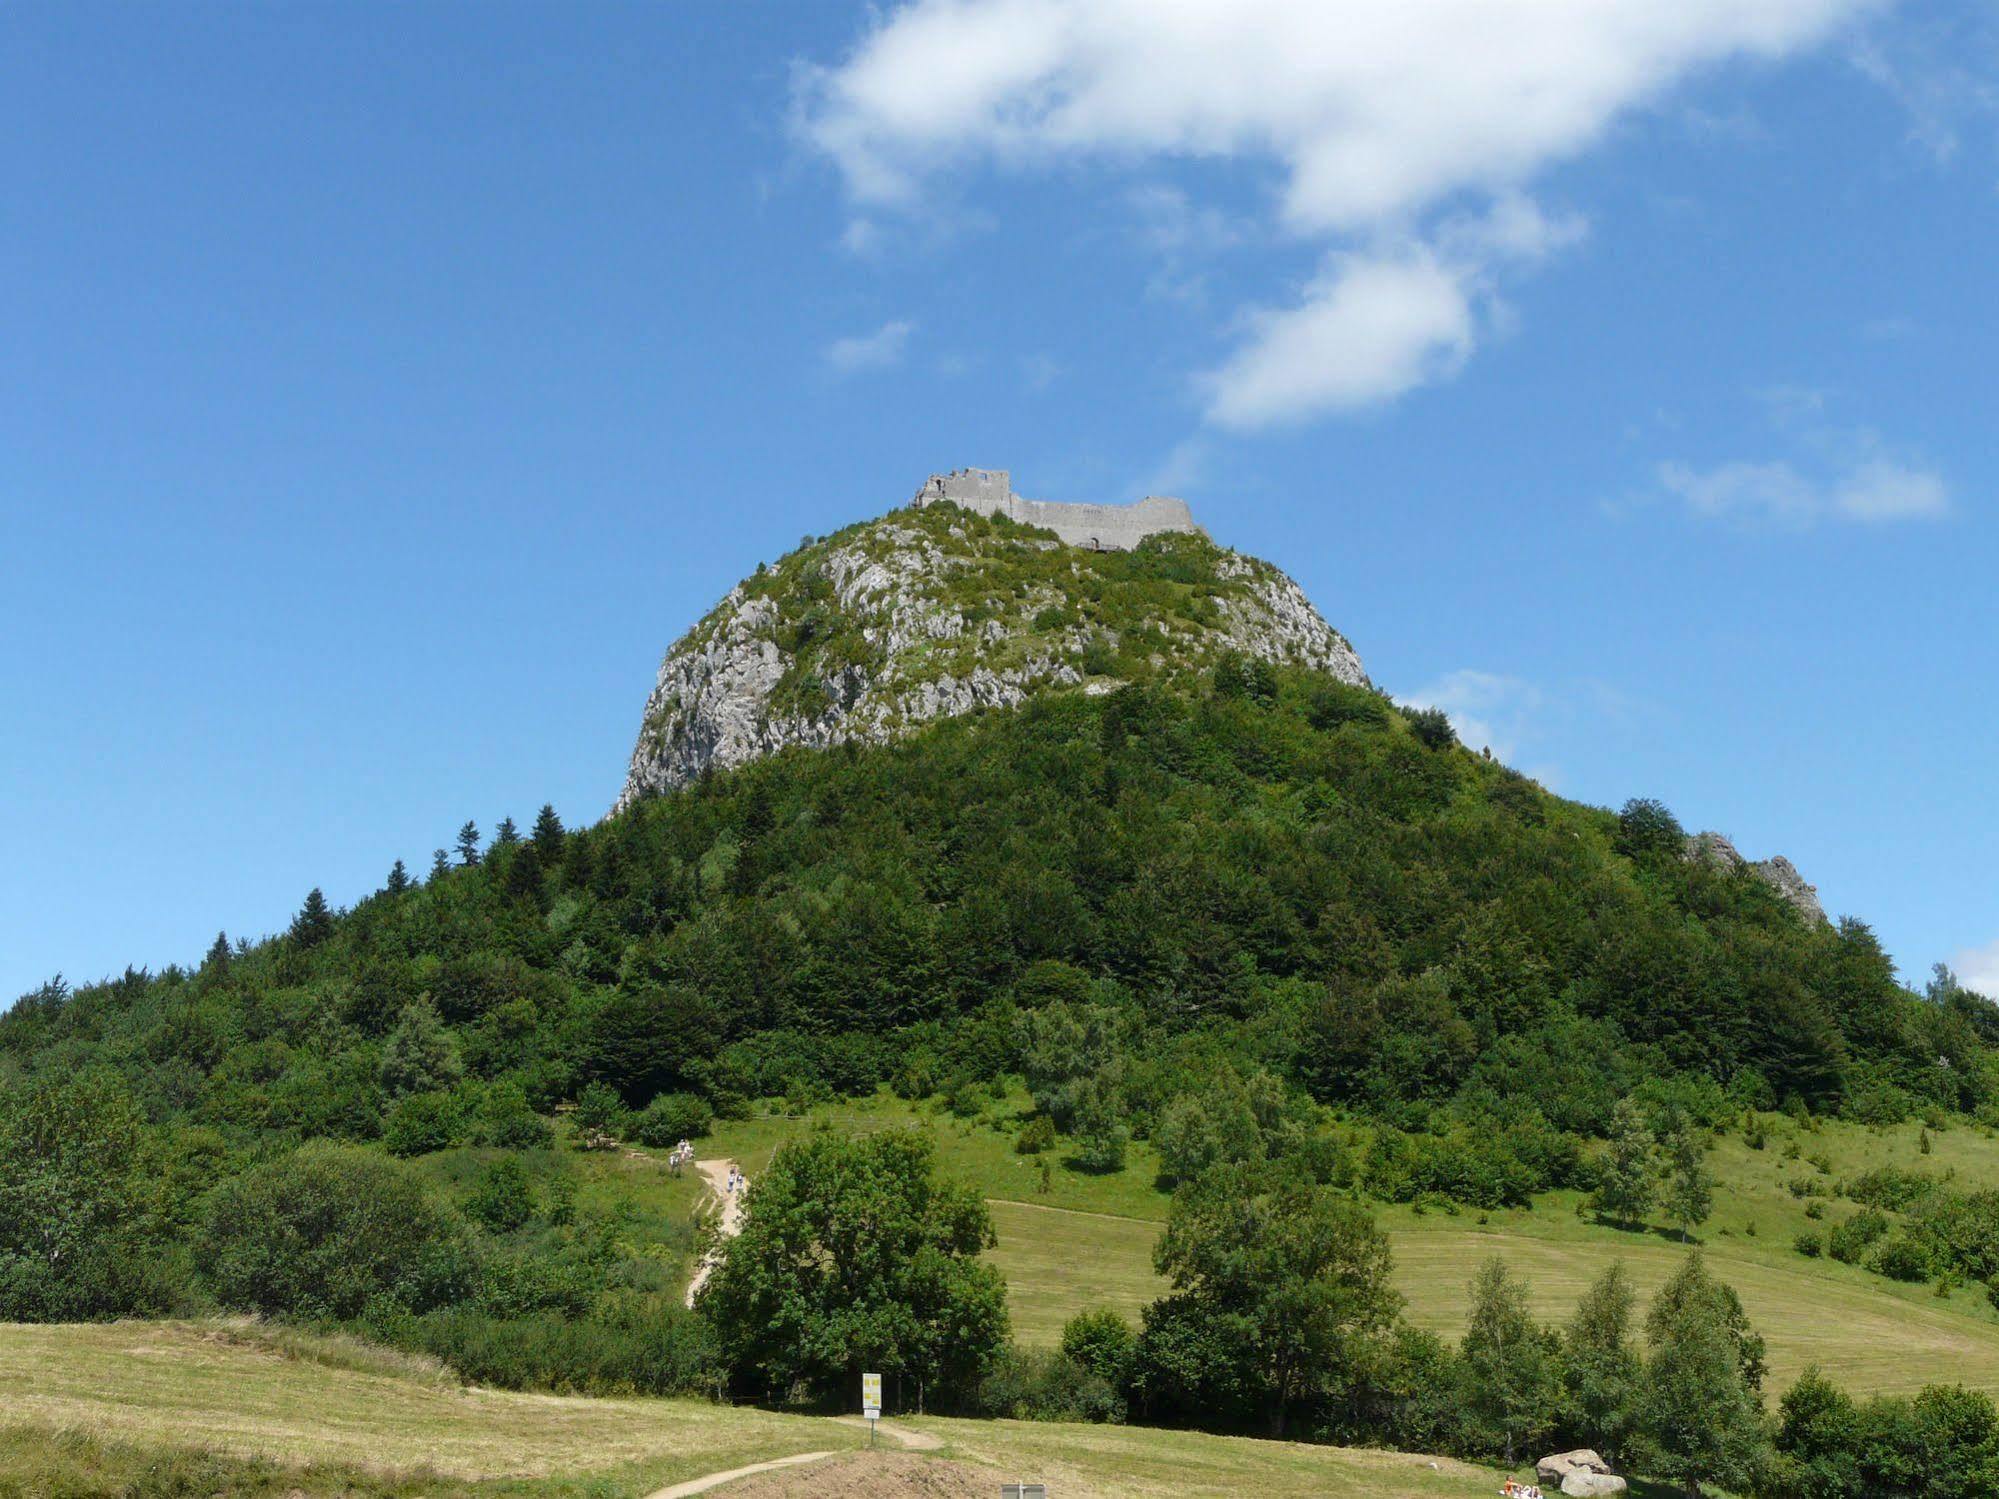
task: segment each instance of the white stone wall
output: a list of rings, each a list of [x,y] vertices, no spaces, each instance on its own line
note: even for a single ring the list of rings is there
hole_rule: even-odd
[[[1075,504],[1026,500],[1012,493],[1009,470],[966,469],[931,477],[912,500],[917,507],[948,501],[976,513],[1006,516],[1019,522],[1051,530],[1066,543],[1102,550],[1130,550],[1149,535],[1162,532],[1198,533],[1187,503],[1176,498],[1151,496],[1129,505]]]

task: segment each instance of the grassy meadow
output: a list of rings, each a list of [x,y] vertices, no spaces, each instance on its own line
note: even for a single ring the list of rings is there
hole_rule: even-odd
[[[1907,1392],[1944,1379],[1999,1393],[1999,1319],[1977,1286],[1939,1297],[1932,1286],[1900,1284],[1860,1268],[1798,1254],[1791,1242],[1800,1231],[1825,1228],[1857,1210],[1853,1203],[1793,1191],[1832,1192],[1839,1181],[1885,1165],[1936,1174],[1968,1187],[1999,1186],[1999,1139],[1973,1125],[1927,1132],[1917,1124],[1880,1128],[1831,1121],[1806,1128],[1775,1114],[1759,1117],[1763,1146],[1753,1149],[1739,1131],[1718,1138],[1708,1160],[1717,1180],[1713,1217],[1695,1234],[1718,1273],[1736,1287],[1757,1330],[1768,1339],[1772,1389],[1782,1390],[1815,1361],[1857,1392]],[[1052,1345],[1069,1317],[1089,1307],[1111,1306],[1136,1322],[1142,1307],[1163,1290],[1150,1256],[1170,1199],[1157,1183],[1157,1157],[1135,1141],[1123,1172],[1095,1176],[1072,1169],[1051,1151],[1045,1192],[1038,1158],[1013,1151],[1015,1100],[974,1121],[884,1096],[825,1109],[809,1118],[720,1122],[699,1154],[734,1156],[754,1176],[782,1141],[817,1126],[859,1133],[914,1124],[934,1136],[945,1172],[978,1187],[991,1203],[998,1244],[991,1257],[1008,1279],[1015,1333],[1030,1344]],[[1499,1254],[1528,1280],[1538,1314],[1554,1322],[1566,1318],[1582,1288],[1613,1258],[1622,1258],[1643,1295],[1665,1280],[1685,1249],[1661,1226],[1638,1232],[1608,1228],[1579,1213],[1579,1195],[1557,1192],[1530,1208],[1487,1212],[1385,1204],[1377,1212],[1395,1247],[1396,1281],[1415,1324],[1455,1338],[1462,1330],[1471,1274],[1482,1259]],[[647,1202],[691,1218],[699,1190],[690,1178],[673,1183],[655,1163],[601,1155],[586,1168],[630,1182],[649,1171],[661,1180]],[[1821,1219],[1806,1216],[1813,1200],[1824,1203]]]
[[[0,1495],[151,1493],[408,1496],[448,1493],[533,1499],[636,1499],[683,1479],[796,1453],[858,1449],[865,1435],[850,1422],[682,1400],[580,1398],[463,1389],[423,1361],[346,1341],[227,1323],[115,1323],[94,1325],[0,1325]],[[1386,1492],[1431,1499],[1491,1493],[1499,1474],[1471,1465],[1410,1455],[1125,1428],[930,1419],[911,1423],[944,1443],[929,1458],[1002,1477],[1044,1477],[1064,1499],[1145,1499],[1169,1495],[1354,1496]],[[815,1493],[810,1467],[797,1470],[796,1493]]]

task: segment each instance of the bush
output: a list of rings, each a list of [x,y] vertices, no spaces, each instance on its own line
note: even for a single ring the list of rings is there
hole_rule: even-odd
[[[1388,703],[1373,690],[1328,680],[1315,685],[1306,703],[1306,718],[1316,729],[1329,730],[1348,724],[1359,724],[1372,727],[1386,723],[1389,716]]]
[[[512,1149],[542,1149],[552,1144],[553,1134],[549,1124],[530,1107],[525,1090],[518,1082],[495,1083],[488,1090],[477,1111],[472,1133],[475,1143]]]
[[[1897,1233],[1882,1242],[1869,1261],[1869,1268],[1893,1280],[1908,1283],[1919,1283],[1929,1279],[1934,1269],[1928,1251],[1917,1241],[1905,1234]]]
[[[717,1381],[713,1340],[704,1318],[668,1303],[592,1321],[553,1313],[507,1318],[461,1307],[386,1323],[378,1330],[392,1341],[424,1350],[445,1361],[468,1382],[502,1387],[597,1395],[714,1393]]]
[[[1038,1154],[1055,1147],[1058,1138],[1054,1123],[1046,1114],[1037,1114],[1024,1125],[1016,1139],[1014,1149],[1021,1154]]]
[[[1871,1245],[1889,1231],[1889,1223],[1884,1214],[1872,1209],[1865,1209],[1832,1228],[1827,1239],[1827,1251],[1834,1260],[1850,1264],[1858,1263]]]
[[[463,1142],[466,1134],[466,1121],[458,1100],[448,1093],[431,1092],[406,1095],[391,1109],[383,1125],[383,1144],[393,1155],[410,1157],[450,1148]]]
[[[224,1305],[266,1314],[351,1319],[373,1302],[421,1313],[463,1298],[472,1287],[473,1261],[455,1216],[431,1201],[409,1169],[377,1155],[352,1148],[311,1143],[288,1156],[253,1169],[217,1188],[197,1249],[198,1264]]]
[[[536,1205],[527,1171],[517,1156],[507,1155],[487,1166],[466,1204],[467,1213],[491,1231],[504,1234],[520,1227],[535,1217]]]
[[[1823,1237],[1816,1231],[1806,1231],[1798,1234],[1794,1239],[1794,1248],[1801,1254],[1809,1258],[1819,1257],[1824,1251]]]
[[[1079,1313],[1065,1324],[1060,1344],[1061,1352],[1080,1366],[1101,1379],[1113,1390],[1121,1390],[1128,1380],[1136,1343],[1135,1332],[1119,1313],[1109,1308]]]
[[[1118,1389],[1062,1352],[1013,1348],[1001,1356],[980,1382],[973,1402],[982,1413],[1004,1419],[1075,1422],[1121,1422],[1125,1416],[1125,1403]]]
[[[1652,798],[1634,798],[1627,801],[1619,814],[1615,845],[1618,852],[1637,860],[1676,858],[1684,852],[1686,835],[1679,821],[1664,803]]]
[[[1436,708],[1415,708],[1403,710],[1413,735],[1426,747],[1434,751],[1447,749],[1457,744],[1457,736],[1447,714]]]
[[[633,1118],[630,1127],[631,1135],[642,1144],[660,1148],[670,1148],[683,1140],[707,1136],[713,1120],[713,1110],[706,1100],[696,1095],[684,1093],[666,1093],[657,1096]]]

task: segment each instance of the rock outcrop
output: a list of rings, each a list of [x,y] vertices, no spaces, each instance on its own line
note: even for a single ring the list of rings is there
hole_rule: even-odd
[[[1019,704],[1040,691],[1112,691],[1130,679],[1206,670],[1226,652],[1325,671],[1349,684],[1367,684],[1360,658],[1289,577],[1266,563],[1218,547],[1199,531],[1167,530],[1115,552],[1076,546],[1005,515],[974,513],[935,498],[811,543],[741,582],[667,653],[660,669],[617,808],[788,747],[883,741],[936,719]]]
[[[1763,861],[1747,861],[1725,835],[1710,831],[1687,837],[1684,856],[1689,861],[1706,863],[1727,872],[1744,869],[1768,886],[1809,921],[1823,923],[1828,919],[1817,897],[1816,887],[1808,883],[1790,860],[1780,854]]]
[[[1591,1449],[1577,1449],[1544,1457],[1536,1465],[1537,1483],[1558,1487],[1562,1494],[1574,1496],[1605,1496],[1624,1492],[1627,1486],[1624,1479],[1614,1475],[1601,1455]]]

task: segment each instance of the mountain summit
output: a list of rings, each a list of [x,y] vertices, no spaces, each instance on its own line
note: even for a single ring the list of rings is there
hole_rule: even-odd
[[[1004,471],[965,470],[931,477],[908,506],[808,543],[740,583],[667,652],[648,703],[618,808],[789,746],[884,741],[922,723],[983,708],[1012,706],[1041,691],[1106,692],[1122,684],[1208,670],[1227,655],[1320,669],[1352,685],[1367,682],[1357,653],[1280,569],[1212,543],[1182,501],[1151,497],[1129,506],[1061,505],[1019,499]]]

